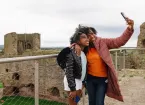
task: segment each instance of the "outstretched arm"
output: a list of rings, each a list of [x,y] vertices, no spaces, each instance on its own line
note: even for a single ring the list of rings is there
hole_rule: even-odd
[[[133,25],[134,27],[134,21],[128,18],[127,19],[127,23],[128,27],[127,28],[120,37],[114,38],[102,38],[103,42],[105,42],[109,49],[117,48],[122,46],[125,45],[132,35],[134,31]]]

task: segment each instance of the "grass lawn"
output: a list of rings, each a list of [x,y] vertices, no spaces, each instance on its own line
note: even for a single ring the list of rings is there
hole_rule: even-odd
[[[3,102],[5,103],[0,103],[0,105],[35,105],[34,102],[35,102],[34,98],[27,97],[17,96],[12,96],[8,97],[10,96],[6,96],[0,99],[5,101]],[[54,101],[42,100],[40,98],[39,103],[39,105],[67,105],[63,103],[59,103]]]

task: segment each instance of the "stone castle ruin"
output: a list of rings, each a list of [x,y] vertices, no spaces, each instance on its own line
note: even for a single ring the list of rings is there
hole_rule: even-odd
[[[137,47],[140,48],[145,48],[145,23],[143,23],[140,27],[140,33],[138,37]]]
[[[4,85],[3,97],[4,96],[16,95],[25,96],[34,97],[35,79],[34,81],[35,67],[35,61],[31,60],[31,61],[16,62],[10,63],[0,64],[0,80]],[[63,90],[63,71],[57,66],[55,58],[52,58],[48,59],[44,59],[38,60],[39,66],[39,92],[40,98],[47,99],[57,100],[61,101],[64,99],[65,95],[64,91]],[[50,54],[50,51],[42,50],[40,48],[40,34],[38,33],[26,34],[18,34],[14,32],[10,33],[9,33],[4,36],[4,46],[3,55],[0,55],[0,58],[16,57],[21,56],[19,57],[28,56],[39,55]]]
[[[36,33],[30,34],[18,34],[14,32],[13,33],[9,33],[5,35],[4,40],[4,53],[7,55],[22,55],[25,50],[30,49],[34,50],[35,51],[40,50],[40,34]]]

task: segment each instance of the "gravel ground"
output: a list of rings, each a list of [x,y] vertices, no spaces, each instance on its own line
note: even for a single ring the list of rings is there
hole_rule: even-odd
[[[124,98],[124,102],[121,102],[113,99],[106,96],[105,103],[105,105],[145,105],[145,70],[139,70],[138,72],[133,70],[127,70],[119,72],[119,82],[122,93]],[[85,96],[84,100],[85,100],[84,104],[83,104],[83,100],[82,98],[80,102],[79,105],[88,105],[88,96]]]

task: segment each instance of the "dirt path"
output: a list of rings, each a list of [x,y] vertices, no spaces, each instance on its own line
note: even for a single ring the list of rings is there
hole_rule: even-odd
[[[123,103],[115,100],[113,99],[109,99],[111,98],[106,97],[106,105],[145,105],[145,81],[144,77],[134,76],[136,77],[129,77],[131,78],[127,77],[129,78],[124,78],[120,83],[121,90],[124,97],[124,101]]]
[[[123,77],[119,83],[120,83],[121,90],[124,97],[124,102],[120,102],[115,100],[111,98],[109,98],[106,96],[105,102],[106,104],[104,105],[145,105],[145,77],[141,76],[131,76],[127,77]],[[85,105],[88,105],[87,95],[85,98]],[[83,105],[81,100],[81,103],[78,105]]]

